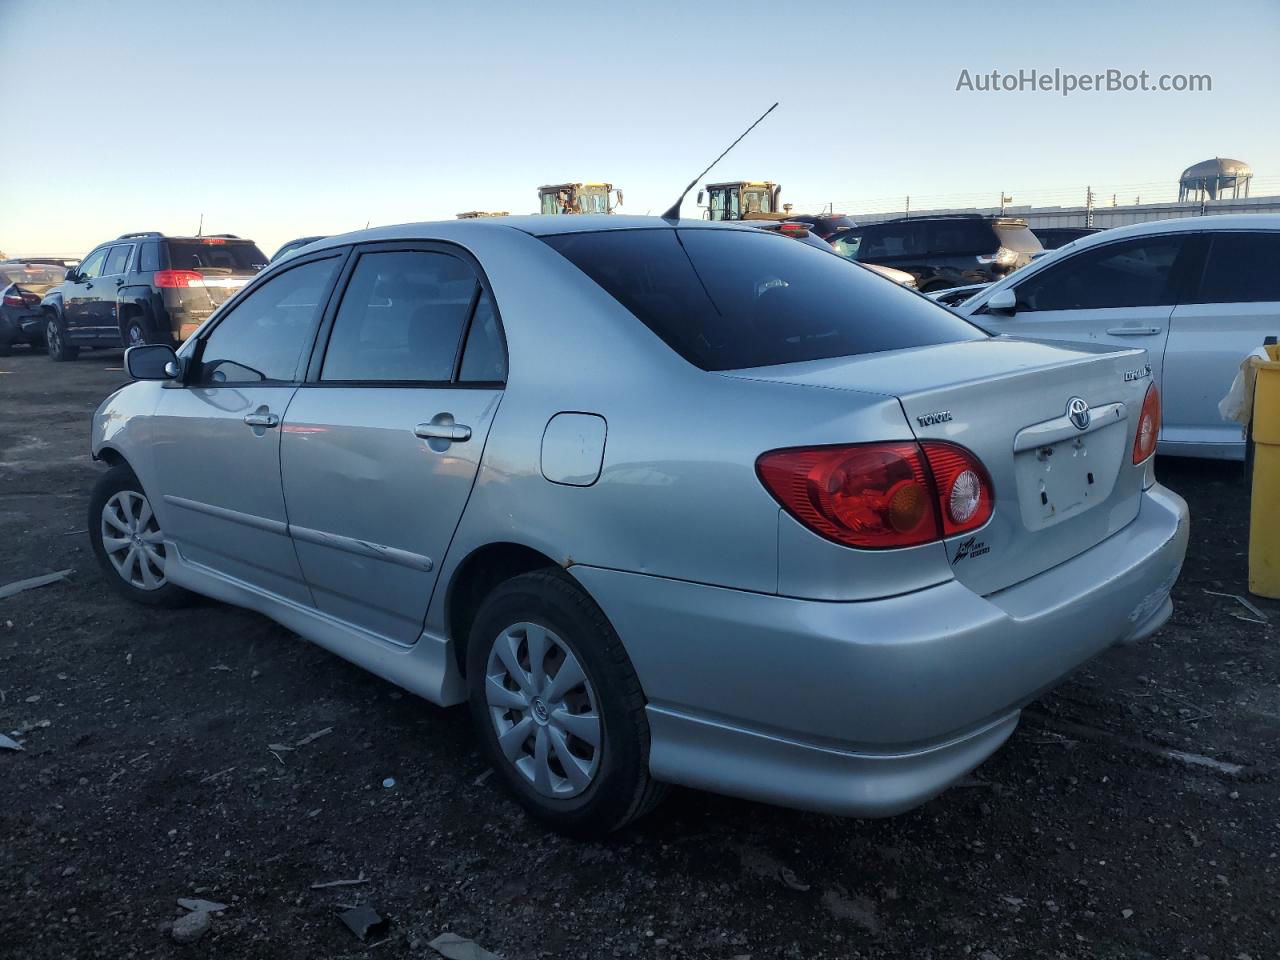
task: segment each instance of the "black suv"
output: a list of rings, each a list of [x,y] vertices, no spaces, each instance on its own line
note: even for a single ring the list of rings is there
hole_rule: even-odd
[[[839,232],[829,239],[833,249],[841,255],[860,262],[888,266],[912,273],[921,291],[927,293],[958,286],[992,282],[1029,263],[1043,248],[1024,220],[975,214],[904,218],[866,225]]]
[[[62,283],[48,291],[41,302],[42,333],[50,356],[55,362],[75,359],[81,347],[117,347],[149,343],[177,343],[187,338],[210,314],[266,265],[268,259],[253,242],[228,234],[170,238],[158,232],[128,233],[95,248],[75,267],[68,271]]]

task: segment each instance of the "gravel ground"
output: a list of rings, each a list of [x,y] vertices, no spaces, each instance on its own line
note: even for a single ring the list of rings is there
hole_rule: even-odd
[[[84,530],[86,497],[100,469],[87,455],[89,416],[102,397],[124,379],[118,353],[90,352],[71,365],[21,353],[0,363],[0,584],[69,567],[71,579],[0,601],[0,731],[24,741],[26,752],[0,751],[0,956],[25,958],[434,956],[427,942],[448,931],[506,957],[911,958],[1273,958],[1280,955],[1277,906],[1280,722],[1279,604],[1253,600],[1270,624],[1224,594],[1245,593],[1246,491],[1237,465],[1162,461],[1157,471],[1193,505],[1192,545],[1171,623],[1149,642],[1108,652],[1029,710],[1011,741],[967,780],[913,813],[883,821],[841,820],[680,790],[646,819],[606,843],[580,844],[549,835],[526,820],[487,775],[462,710],[427,705],[251,613],[211,603],[176,612],[144,610],[116,598],[95,567]],[[201,898],[225,905],[198,941],[181,946],[172,935],[180,898]],[[364,903],[392,921],[383,939],[364,946],[336,917],[343,908]],[[315,883],[364,878],[365,883],[312,889]]]

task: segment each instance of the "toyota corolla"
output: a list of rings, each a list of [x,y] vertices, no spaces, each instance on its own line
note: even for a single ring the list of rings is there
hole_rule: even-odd
[[[130,599],[164,607],[199,594],[257,610],[308,639],[441,706],[469,702],[483,749],[520,804],[547,824],[572,834],[604,834],[645,812],[671,783],[834,814],[881,817],[921,804],[978,764],[1010,737],[1024,705],[1111,644],[1142,640],[1166,621],[1189,530],[1186,505],[1153,476],[1160,403],[1141,350],[993,338],[952,312],[823,251],[748,226],[652,218],[551,216],[394,226],[323,239],[267,268],[178,349],[139,345],[126,354],[133,382],[106,399],[93,421],[92,454],[108,465],[89,506],[92,544],[109,580]]]

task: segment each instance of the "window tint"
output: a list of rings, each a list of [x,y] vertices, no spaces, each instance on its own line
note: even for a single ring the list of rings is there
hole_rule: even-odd
[[[222,319],[204,341],[201,354],[201,382],[205,384],[256,382],[288,382],[296,379],[302,355],[309,346],[323,305],[323,298],[339,261],[336,257],[308,263],[278,274],[253,290]]]
[[[142,272],[151,272],[160,270],[159,259],[159,245],[154,242],[142,243],[140,254],[138,270]]]
[[[267,258],[254,243],[247,241],[232,241],[216,237],[205,237],[200,239],[167,241],[170,268],[177,270],[191,270],[207,275],[254,274],[261,270],[268,262]]]
[[[620,230],[547,237],[542,239],[581,269],[683,357],[703,369],[722,370],[862,354],[937,343],[985,338],[985,334],[953,313],[854,264],[783,236],[765,231],[697,228]]]
[[[1192,302],[1209,303],[1280,302],[1280,233],[1214,233],[1199,293]]]
[[[503,332],[493,301],[487,291],[480,294],[469,331],[460,371],[460,380],[464,382],[502,382],[506,380],[507,366]]]
[[[999,245],[988,222],[981,220],[956,219],[929,221],[926,226],[927,248],[930,253],[945,256],[974,256],[993,253]]]
[[[102,268],[109,248],[102,248],[94,252],[79,265],[77,269],[80,279],[93,279],[102,275]]]
[[[415,381],[444,382],[451,381],[459,343],[478,285],[476,277],[468,263],[444,253],[403,251],[363,254],[353,272],[337,314],[321,372],[322,381]]]
[[[1183,239],[1177,235],[1140,239],[1111,244],[1075,255],[1031,277],[1016,287],[1019,308],[1033,311],[1113,308],[1173,304],[1170,276]]]
[[[133,245],[124,244],[111,247],[102,276],[116,276],[124,273]]]
[[[859,231],[849,231],[830,238],[830,244],[833,250],[840,256],[856,260],[862,243],[863,233]]]
[[[915,256],[923,255],[927,249],[926,230],[924,224],[907,222],[882,225],[865,229],[862,242],[857,255],[857,259],[864,262],[875,262],[892,257]]]

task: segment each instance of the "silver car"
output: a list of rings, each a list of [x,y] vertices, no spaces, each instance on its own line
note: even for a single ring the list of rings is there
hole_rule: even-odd
[[[801,808],[858,816],[890,815],[925,802],[997,749],[1014,730],[1022,706],[1111,644],[1144,638],[1166,622],[1189,531],[1185,502],[1156,483],[1151,467],[1160,410],[1143,350],[1046,344],[991,337],[947,310],[837,257],[746,225],[633,217],[548,216],[405,225],[328,238],[270,266],[181,347],[135,346],[125,357],[134,382],[106,399],[93,420],[92,454],[109,465],[90,504],[93,547],[114,586],[140,603],[175,605],[194,592],[260,611],[310,640],[439,705],[469,702],[483,748],[506,785],[532,814],[563,832],[597,836],[640,816],[671,782]]]

